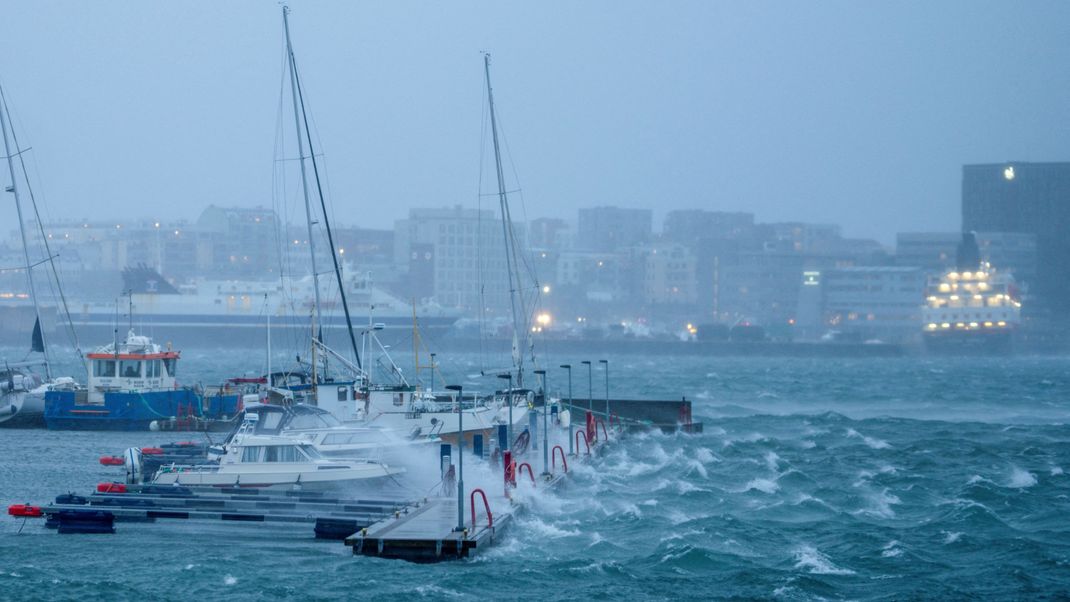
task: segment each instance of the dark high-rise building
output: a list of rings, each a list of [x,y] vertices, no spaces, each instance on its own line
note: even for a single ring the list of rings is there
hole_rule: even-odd
[[[1036,273],[1029,291],[1032,301],[1054,318],[1063,321],[1070,320],[1070,192],[1070,162],[1048,163],[1011,163],[968,165],[963,167],[962,200],[963,230],[968,231],[983,231],[1033,234],[1036,238]]]

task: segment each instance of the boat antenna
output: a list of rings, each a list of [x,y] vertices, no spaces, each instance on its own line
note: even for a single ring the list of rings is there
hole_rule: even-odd
[[[515,235],[513,231],[501,158],[496,116],[489,70],[490,54],[484,52],[484,62],[489,111],[498,187],[498,192],[510,293],[510,305],[513,323],[512,357],[517,376],[516,385],[519,389],[523,383],[523,354],[518,338],[522,329],[527,337],[526,326],[521,324],[520,315],[524,312],[517,306],[523,304],[523,300],[518,298],[521,288],[519,268],[515,254],[516,246]]]
[[[11,184],[7,191],[13,192],[17,214],[30,293],[34,309],[36,321],[35,333],[39,337],[39,341],[34,341],[35,346],[39,342],[45,362],[46,379],[51,380],[51,368],[48,357],[47,347],[44,343],[44,330],[41,323],[40,310],[36,293],[26,234],[16,176],[12,152],[7,134],[8,127],[5,117],[7,105],[0,86],[0,101],[3,105],[4,110],[0,112],[0,130],[2,134],[6,158],[11,179]],[[17,153],[21,156],[21,151],[16,149]]]
[[[321,183],[306,112],[295,59],[290,38],[288,23],[289,7],[283,6],[284,22],[291,74],[291,81],[295,107],[295,122],[297,118],[297,109],[299,104],[301,118],[304,122],[304,133],[307,139],[319,201],[330,248],[330,253],[338,286],[349,337],[358,368],[362,369],[361,359],[346,298],[345,288],[338,259],[338,251],[334,243]],[[307,186],[304,187],[306,208],[311,217]],[[319,302],[318,279],[316,285],[317,313]],[[310,247],[312,245],[311,218],[309,224]],[[304,161],[302,156],[301,161],[303,180],[305,176]],[[301,135],[301,125],[298,121],[297,134],[299,139]],[[299,147],[303,146],[299,140]]]

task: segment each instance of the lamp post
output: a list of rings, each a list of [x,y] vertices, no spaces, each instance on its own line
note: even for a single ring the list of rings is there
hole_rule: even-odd
[[[505,396],[508,409],[507,440],[502,448],[503,452],[511,450],[511,445],[513,438],[513,423],[512,374],[513,373],[509,372],[496,375],[499,379],[508,380],[508,389]]]
[[[435,363],[436,353],[430,353],[431,363],[430,391],[433,397],[434,394],[434,387]]]
[[[573,420],[571,412],[573,406],[572,391],[572,368],[571,364],[564,364],[559,367],[568,371],[569,396],[569,403],[568,401],[569,409],[569,454],[573,456]]]
[[[464,496],[463,473],[463,398],[461,385],[446,385],[448,390],[456,392],[458,401],[458,480],[457,484],[458,508],[458,519],[455,531],[460,532],[464,530]]]
[[[546,370],[534,370],[534,373],[542,378],[542,387],[543,405],[541,409],[543,426],[543,446],[544,466],[543,475],[549,475],[549,448],[547,416],[548,410],[548,392],[546,382]]]
[[[605,371],[605,383],[606,417],[607,426],[608,425],[609,419],[610,409],[609,386],[609,375],[608,360],[604,359],[600,359],[598,363],[602,364]]]
[[[588,360],[585,360],[580,362],[588,367],[589,393],[589,398],[588,411],[593,411],[593,373],[592,362]]]

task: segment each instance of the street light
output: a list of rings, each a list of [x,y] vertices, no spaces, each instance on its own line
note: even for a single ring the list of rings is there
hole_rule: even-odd
[[[605,372],[606,417],[607,424],[608,424],[610,411],[609,384],[609,375],[608,360],[602,359],[598,362],[603,365]]]
[[[572,390],[572,368],[571,364],[564,364],[559,367],[568,371],[569,396],[569,401],[568,403],[570,416],[569,417],[569,454],[573,456],[573,421],[571,411],[573,407]]]
[[[549,475],[549,451],[548,428],[547,420],[548,406],[546,379],[546,370],[534,370],[534,374],[538,375],[542,377],[542,395],[543,399],[542,414],[542,418],[544,434],[543,435],[544,466],[543,475]]]
[[[458,521],[455,531],[460,532],[464,530],[464,497],[463,474],[463,398],[461,385],[447,385],[447,389],[457,393],[458,403],[458,478],[457,486],[458,506]]]
[[[512,411],[513,407],[512,392],[512,376],[511,372],[496,375],[499,379],[508,380],[508,389],[505,396],[508,407],[508,419],[506,441],[504,446],[502,447],[502,451],[508,451],[511,449],[513,422],[513,418]]]
[[[585,360],[580,362],[588,367],[589,379],[589,404],[588,411],[593,411],[593,380],[592,365],[591,361]]]
[[[435,359],[437,354],[434,352],[430,353],[431,363],[431,368],[430,391],[433,397],[434,394],[434,386],[435,364]]]

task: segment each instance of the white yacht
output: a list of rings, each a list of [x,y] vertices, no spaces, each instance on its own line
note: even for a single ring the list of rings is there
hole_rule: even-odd
[[[403,469],[368,460],[348,459],[327,459],[312,444],[299,442],[289,437],[255,434],[257,414],[246,415],[241,430],[223,447],[223,455],[214,463],[185,465],[173,464],[162,466],[151,481],[156,484],[173,485],[259,488],[328,488],[363,483],[371,483],[403,473]]]
[[[258,403],[246,403],[244,416],[257,415],[253,432],[258,435],[268,435],[286,437],[298,442],[311,445],[324,456],[378,460],[397,464],[418,457],[421,452],[429,450],[439,441],[433,437],[413,437],[388,429],[348,425],[344,424],[328,411],[322,408],[305,404],[287,406]],[[230,436],[224,446],[240,432],[240,426]]]

